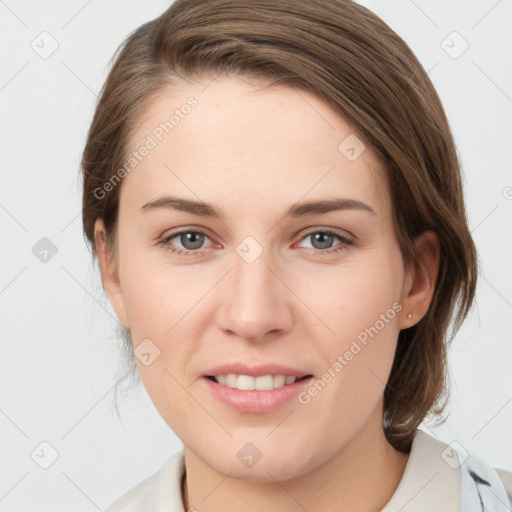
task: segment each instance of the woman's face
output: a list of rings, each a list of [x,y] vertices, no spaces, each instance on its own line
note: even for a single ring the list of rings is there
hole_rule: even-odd
[[[391,370],[399,329],[412,324],[404,301],[410,285],[394,231],[390,193],[383,168],[353,133],[351,126],[314,96],[282,86],[259,90],[242,79],[231,77],[178,86],[150,104],[136,128],[128,153],[138,152],[121,185],[118,233],[119,283],[106,282],[109,297],[121,322],[130,329],[141,379],[160,414],[187,447],[212,468],[233,477],[258,480],[291,478],[319,466],[359,437],[374,438],[382,429],[382,395]],[[207,376],[232,374],[223,385]],[[291,377],[312,376],[278,388],[291,380],[265,375]],[[227,385],[258,386],[261,390],[239,390]]]

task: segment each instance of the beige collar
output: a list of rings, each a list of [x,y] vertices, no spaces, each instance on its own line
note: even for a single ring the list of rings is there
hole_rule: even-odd
[[[460,470],[458,466],[458,457],[455,451],[445,443],[438,440],[421,430],[417,429],[411,448],[410,455],[402,478],[393,496],[381,512],[430,512],[440,510],[444,512],[461,512],[461,481]]]

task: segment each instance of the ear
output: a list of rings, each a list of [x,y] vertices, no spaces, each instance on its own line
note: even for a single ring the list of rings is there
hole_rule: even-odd
[[[439,269],[440,255],[440,245],[439,240],[435,232],[431,231],[424,231],[414,242],[420,257],[420,261],[415,262],[408,267],[406,271],[406,278],[404,283],[403,298],[402,303],[403,307],[400,318],[400,329],[404,329],[412,326],[419,322],[428,311],[435,289]],[[407,318],[410,313],[411,318]]]
[[[101,269],[102,283],[119,321],[124,327],[129,328],[129,324],[118,273],[118,266],[111,249],[107,244],[106,231],[103,220],[99,218],[95,221],[94,235],[98,260]]]

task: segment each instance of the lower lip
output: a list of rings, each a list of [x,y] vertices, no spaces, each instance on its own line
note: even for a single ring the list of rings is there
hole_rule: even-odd
[[[203,379],[215,397],[225,404],[241,412],[254,413],[259,413],[272,411],[301,392],[304,388],[308,386],[313,377],[309,377],[291,384],[286,385],[280,388],[266,391],[252,390],[241,390],[220,384],[204,376]]]

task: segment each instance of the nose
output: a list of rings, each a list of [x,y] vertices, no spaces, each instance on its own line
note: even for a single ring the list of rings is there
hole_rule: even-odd
[[[219,306],[216,312],[217,325],[223,330],[242,339],[253,342],[263,342],[267,340],[272,340],[290,330],[293,324],[293,295],[283,271],[277,266],[269,253],[263,251],[254,261],[248,262],[235,251],[233,257],[233,268],[226,277],[219,291]]]

